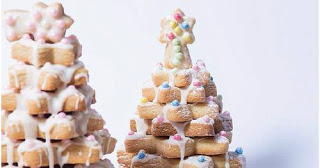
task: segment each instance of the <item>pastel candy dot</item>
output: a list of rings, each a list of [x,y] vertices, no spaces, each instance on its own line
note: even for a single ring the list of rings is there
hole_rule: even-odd
[[[77,40],[77,37],[74,35],[70,35],[68,38],[72,40]]]
[[[163,122],[164,121],[164,117],[160,115],[158,115],[157,118],[157,122]]]
[[[148,101],[148,99],[144,97],[142,98],[141,98],[140,102],[143,103],[147,103]]]
[[[27,25],[29,31],[34,31],[35,29],[35,24],[33,22],[29,22]]]
[[[201,86],[201,82],[200,81],[197,81],[193,82],[193,85],[197,87],[200,87]]]
[[[180,21],[182,18],[180,14],[179,13],[175,13],[174,15],[174,19],[178,21]]]
[[[181,25],[182,28],[184,29],[188,29],[189,28],[189,24],[187,22],[183,22]]]
[[[176,53],[181,51],[181,47],[179,46],[174,46],[173,49]]]
[[[65,44],[70,44],[70,40],[68,38],[64,38],[60,41]]]
[[[106,127],[105,129],[104,127],[103,132],[109,133],[109,131]]]
[[[173,29],[177,27],[178,25],[179,24],[175,21],[171,21],[170,23],[170,27]]]
[[[213,77],[211,75],[210,77],[210,81],[213,81]]]
[[[162,87],[165,88],[169,88],[170,87],[168,82],[163,82]]]
[[[69,139],[65,139],[61,142],[63,142],[63,144],[69,144],[70,142],[70,140]]]
[[[230,116],[230,112],[226,111],[222,113],[224,114],[222,115],[229,116]]]
[[[206,116],[204,119],[205,122],[208,123],[210,122],[210,118]]]
[[[14,17],[10,15],[6,17],[6,24],[10,26],[14,25],[15,21]]]
[[[181,61],[183,57],[182,53],[180,52],[179,52],[175,54],[176,59],[177,59]]]
[[[66,24],[64,20],[58,20],[57,23],[58,27],[62,29],[65,28]]]
[[[45,44],[45,40],[42,38],[38,39],[37,42],[39,42],[41,44]]]
[[[191,35],[189,33],[185,33],[182,38],[183,38],[184,42],[187,43],[191,43],[192,39]]]
[[[31,39],[30,35],[29,34],[25,34],[21,37],[24,39]]]
[[[171,105],[174,106],[179,106],[180,105],[179,101],[175,100],[173,101],[172,101]]]
[[[226,137],[227,135],[228,134],[224,131],[220,131],[219,135],[220,133],[220,136],[222,136]]]
[[[175,29],[174,27],[174,31],[177,35],[181,35],[182,33],[182,29],[180,27],[176,27]]]
[[[32,141],[28,141],[27,145],[30,149],[31,148],[35,146],[35,143]]]
[[[140,150],[137,155],[138,159],[140,159],[140,160],[145,158],[146,154],[145,155],[144,151]]]
[[[85,139],[88,141],[94,141],[95,139],[96,138],[92,135],[90,135]]]
[[[205,158],[203,156],[199,156],[198,158],[198,162],[203,163],[201,162],[205,162]]]
[[[167,33],[167,36],[170,41],[172,41],[174,38],[175,37],[173,33]]]
[[[172,61],[171,61],[174,66],[177,66],[181,64],[181,61],[179,59],[175,58],[173,58]]]
[[[58,119],[59,118],[61,119],[66,118],[66,114],[64,112],[60,112],[58,115]]]
[[[173,139],[177,141],[181,141],[182,139],[181,135],[177,134],[175,134],[173,138]]]
[[[214,101],[214,97],[212,96],[210,96],[206,99],[209,101]]]
[[[42,16],[41,12],[37,10],[38,11],[34,11],[33,16],[36,20],[40,20]]]
[[[217,95],[218,100],[222,101],[221,100],[223,99],[222,95]]]
[[[200,69],[198,65],[194,65],[192,68],[194,69],[192,70],[199,71]]]
[[[179,45],[180,43],[180,41],[179,40],[175,38],[175,39],[172,40],[172,44],[175,45]]]
[[[131,131],[127,134],[130,136],[134,135],[134,133],[135,132]]]
[[[236,148],[235,153],[239,155],[239,154],[243,154],[243,149],[241,147],[237,147],[239,148]]]

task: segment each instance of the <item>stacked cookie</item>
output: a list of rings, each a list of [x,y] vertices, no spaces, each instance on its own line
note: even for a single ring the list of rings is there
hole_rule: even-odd
[[[232,139],[232,121],[229,111],[223,111],[222,96],[217,95],[217,91],[216,86],[210,73],[206,68],[205,63],[200,60],[193,65],[186,45],[194,42],[194,37],[192,30],[195,23],[195,19],[185,16],[181,9],[176,9],[171,16],[161,20],[161,24],[162,30],[159,38],[160,42],[167,44],[165,54],[164,64],[158,63],[152,73],[150,82],[145,84],[142,89],[142,98],[140,103],[137,107],[137,113],[134,118],[130,121],[130,131],[126,137],[125,142],[125,149],[119,150],[117,154],[119,163],[121,167],[137,167],[141,168],[154,167],[160,167],[209,168],[216,167],[220,168],[229,167],[245,168],[245,159],[242,153],[242,149],[238,148],[233,152],[227,152]]]
[[[83,167],[89,166],[114,167],[108,159],[102,160],[103,155],[113,152],[116,141],[104,127],[105,122],[99,113],[90,106],[95,103],[95,92],[88,84],[88,71],[82,62],[78,60],[81,55],[81,46],[76,36],[72,35],[65,37],[65,33],[74,21],[69,16],[65,15],[61,4],[55,3],[48,6],[42,3],[38,3],[33,6],[32,11],[11,10],[4,13],[6,37],[12,43],[10,56],[18,62],[9,67],[9,86],[2,91],[1,116],[2,125],[1,158],[2,166],[11,167],[61,167],[65,166],[70,167],[78,166]]]

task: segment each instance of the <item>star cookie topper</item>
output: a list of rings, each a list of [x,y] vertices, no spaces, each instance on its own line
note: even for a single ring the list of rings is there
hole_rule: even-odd
[[[55,43],[60,41],[64,36],[66,31],[73,23],[73,19],[64,13],[64,7],[59,3],[53,3],[49,5],[40,2],[33,5],[33,6],[31,11],[17,10],[9,10],[4,13],[5,29],[5,34],[8,41],[16,41],[20,39],[24,34],[29,34],[37,41],[39,40],[47,42]]]
[[[191,44],[194,42],[195,38],[192,31],[194,25],[196,21],[195,19],[191,17],[185,16],[181,9],[176,9],[171,16],[163,18],[161,21],[161,29],[162,29],[160,33],[159,40],[162,43],[167,43],[165,54],[165,58],[164,63],[165,67],[171,69],[175,68],[182,69],[187,69],[192,67],[192,63],[187,46],[187,44]]]

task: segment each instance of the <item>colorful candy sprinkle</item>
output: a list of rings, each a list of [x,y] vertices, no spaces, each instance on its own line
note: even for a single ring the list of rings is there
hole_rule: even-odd
[[[200,81],[196,81],[192,83],[194,84],[193,85],[197,87],[201,87],[201,82]]]
[[[174,27],[174,31],[177,35],[181,35],[183,31],[182,30],[180,27],[176,27],[175,29]]]
[[[201,70],[200,69],[198,65],[194,65],[192,68],[193,70],[197,71]]]
[[[173,106],[179,106],[180,105],[179,101],[175,100],[173,100],[171,104]]]
[[[210,76],[210,81],[214,82],[213,81],[213,77],[211,76]]]
[[[162,115],[158,115],[157,118],[157,122],[163,122],[164,121],[164,117]]]
[[[227,135],[228,134],[224,131],[220,131],[219,135],[220,133],[220,136],[222,136],[226,137]]]
[[[174,46],[173,48],[176,53],[181,51],[181,47],[179,46]]]
[[[165,88],[169,88],[170,87],[168,82],[163,82],[162,87]]]
[[[201,162],[205,162],[205,160],[204,156],[199,156],[198,158],[198,162],[203,163]]]
[[[174,19],[178,21],[180,21],[182,18],[180,14],[179,13],[175,13],[174,15]]]
[[[186,21],[182,23],[181,26],[183,29],[188,29],[189,27],[188,23]]]
[[[149,100],[145,97],[142,97],[140,101],[142,103],[147,103],[148,101]]]
[[[206,99],[209,101],[214,101],[214,97],[212,96],[210,96]]]
[[[182,53],[180,52],[179,52],[175,54],[175,57],[179,60],[181,61],[183,57]]]
[[[175,134],[173,138],[175,139],[173,140],[179,141],[183,140],[182,139],[181,135],[177,134]]]
[[[59,114],[58,112],[58,118],[62,119],[66,118],[66,114],[64,112],[60,112]]]
[[[175,21],[171,21],[170,23],[170,27],[173,29],[177,27],[178,25],[179,24]]]
[[[172,41],[175,37],[173,33],[167,33],[167,36],[170,41]]]
[[[220,95],[217,95],[218,100],[222,101],[223,98],[222,95],[218,94]]]
[[[190,43],[192,41],[192,37],[191,37],[190,33],[186,32],[187,33],[184,33],[183,37],[182,37],[185,43]]]
[[[175,45],[179,45],[180,43],[180,41],[179,40],[175,38],[175,39],[172,40],[172,44]]]
[[[177,66],[181,64],[181,61],[179,59],[175,58],[173,58],[172,61],[171,61],[174,66]]]
[[[205,122],[208,123],[210,122],[210,119],[207,115],[204,119]]]
[[[144,151],[142,150],[140,150],[137,155],[138,159],[140,159],[140,160],[145,158],[146,155]]]
[[[61,143],[65,144],[69,144],[70,143],[70,139],[65,139],[61,141],[63,142]]]
[[[235,153],[239,155],[239,154],[243,154],[243,149],[240,147],[238,147],[235,151]]]
[[[86,140],[89,141],[94,141],[95,139],[96,138],[92,135],[88,135],[90,136],[86,137]]]
[[[131,131],[127,134],[130,136],[134,135],[134,133],[135,132]]]

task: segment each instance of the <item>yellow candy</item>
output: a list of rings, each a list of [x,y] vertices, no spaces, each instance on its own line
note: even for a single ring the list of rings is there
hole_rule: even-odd
[[[142,98],[141,98],[140,102],[143,103],[147,103],[148,101],[148,99],[144,97]]]
[[[192,40],[192,38],[190,34],[189,33],[185,33],[182,38],[183,38],[184,42],[186,43],[190,43]]]
[[[174,31],[177,35],[181,35],[182,33],[182,29],[180,27],[176,27],[175,29],[174,27]]]
[[[170,24],[171,28],[173,29],[177,27],[178,26],[177,22],[173,21],[171,21]]]

